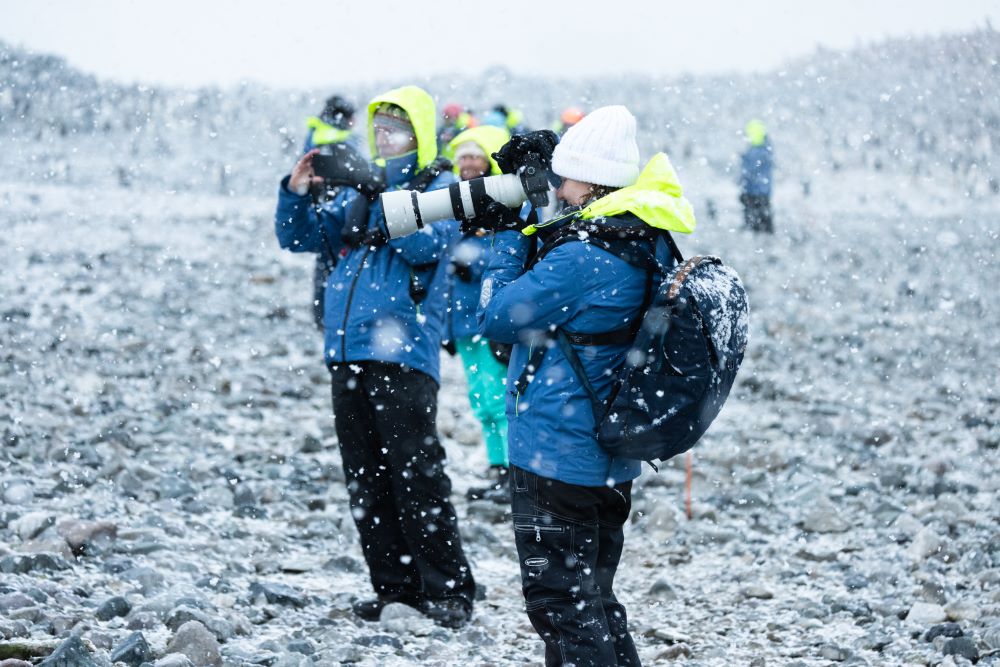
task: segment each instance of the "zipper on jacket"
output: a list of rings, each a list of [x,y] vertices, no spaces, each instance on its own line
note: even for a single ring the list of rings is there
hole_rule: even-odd
[[[346,347],[347,325],[351,306],[357,283],[368,256],[372,250],[372,246],[368,245],[363,254],[357,270],[352,280],[345,308],[345,312],[341,329],[342,333],[341,338],[341,361],[346,363]]]

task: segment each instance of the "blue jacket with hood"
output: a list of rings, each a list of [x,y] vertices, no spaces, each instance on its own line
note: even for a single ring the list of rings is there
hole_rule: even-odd
[[[492,239],[488,236],[480,237],[473,233],[461,235],[451,250],[453,267],[450,283],[447,338],[452,341],[477,335],[479,330],[476,314],[481,282],[491,250]],[[464,268],[458,270],[458,265]]]
[[[568,332],[587,334],[605,333],[628,325],[638,317],[645,294],[647,272],[586,241],[559,244],[529,270],[524,271],[531,246],[530,238],[519,232],[498,232],[483,281],[478,313],[481,333],[491,340],[514,344],[507,376],[507,408],[510,462],[540,476],[578,485],[595,487],[629,481],[640,475],[640,461],[610,456],[596,441],[594,416],[590,399],[558,344],[550,346],[523,393],[516,393],[515,383],[525,368],[535,345],[546,344],[546,333],[561,328]],[[694,216],[666,156],[660,153],[650,161],[635,184],[598,200],[580,212],[583,219],[615,218],[619,224],[647,224],[657,228],[690,233],[694,227]],[[590,381],[603,400],[610,392],[618,369],[623,365],[629,344],[617,345],[574,346]],[[656,249],[657,256],[665,259],[661,248]]]
[[[482,277],[490,254],[492,239],[489,235],[481,235],[474,232],[464,232],[456,240],[451,250],[452,270],[450,274],[448,322],[447,338],[452,341],[479,334],[476,314]],[[463,131],[452,140],[445,149],[448,157],[453,156],[458,147],[467,142],[475,142],[487,154],[491,176],[502,172],[491,155],[509,141],[510,136],[506,129],[489,126],[479,126]],[[454,171],[459,170],[457,163]]]
[[[328,279],[325,292],[325,359],[328,364],[374,360],[400,364],[425,373],[439,383],[440,347],[445,328],[447,290],[446,279],[448,247],[459,229],[457,220],[438,221],[409,236],[391,240],[385,246],[352,248],[340,239],[345,225],[385,231],[384,216],[380,200],[371,205],[353,189],[345,188],[317,212],[308,195],[302,197],[288,190],[286,176],[280,187],[274,227],[281,247],[296,252],[335,253],[340,259]],[[395,104],[406,111],[416,132],[417,152],[384,162],[388,185],[405,189],[414,176],[437,157],[434,103],[428,94],[415,86],[407,86],[376,97],[368,106],[369,146],[376,155],[372,118],[380,104]],[[418,304],[411,296],[411,282],[416,278],[428,288],[426,298]],[[456,179],[450,172],[441,172],[427,189],[445,188]]]

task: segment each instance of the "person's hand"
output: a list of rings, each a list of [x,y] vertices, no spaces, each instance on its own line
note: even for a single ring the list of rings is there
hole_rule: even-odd
[[[509,142],[492,155],[503,173],[516,173],[520,167],[525,166],[525,158],[529,155],[534,155],[538,157],[543,167],[548,168],[551,164],[552,154],[559,140],[558,136],[551,130],[540,130],[521,135],[517,135],[511,138]]]
[[[312,149],[300,158],[293,168],[287,186],[289,190],[301,196],[307,194],[312,185],[322,185],[324,181],[321,177],[315,175],[312,163],[313,156],[319,153],[319,149]]]
[[[468,220],[462,221],[461,228],[465,233],[479,229],[491,230],[495,232],[515,230],[520,231],[529,224],[521,219],[517,210],[508,207],[484,195],[484,203],[476,203],[476,210],[480,212],[475,217]]]

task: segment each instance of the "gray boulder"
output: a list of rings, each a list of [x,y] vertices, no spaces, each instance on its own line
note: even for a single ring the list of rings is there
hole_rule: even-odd
[[[96,611],[95,615],[98,620],[107,621],[113,618],[126,616],[131,610],[131,605],[123,596],[115,596],[105,601]]]
[[[122,662],[130,667],[139,667],[142,663],[151,661],[153,658],[153,654],[144,637],[141,632],[134,632],[111,653],[111,658],[112,663]]]
[[[969,637],[956,637],[950,639],[945,643],[943,651],[945,656],[951,655],[963,657],[972,662],[978,662],[980,655],[978,649],[973,639]]]
[[[179,653],[171,653],[158,660],[154,665],[154,667],[201,667],[194,664],[186,655]]]
[[[39,667],[98,667],[97,663],[92,659],[90,652],[78,636],[72,636],[57,647],[55,651],[39,664]]]
[[[41,571],[54,571],[70,569],[70,565],[59,555],[44,552],[31,554],[14,554],[3,557],[0,561],[0,572],[8,574],[22,574]]]
[[[255,598],[263,596],[268,603],[282,605],[298,607],[304,607],[308,605],[308,599],[304,594],[293,588],[287,585],[278,583],[255,582],[250,585],[250,591],[251,597]]]
[[[201,666],[216,666],[221,665],[222,661],[219,651],[219,645],[214,635],[203,625],[197,621],[189,621],[178,628],[177,632],[167,645],[167,652],[184,654],[193,664]]]

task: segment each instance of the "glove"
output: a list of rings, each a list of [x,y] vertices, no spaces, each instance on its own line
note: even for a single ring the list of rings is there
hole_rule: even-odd
[[[496,232],[512,230],[519,231],[528,225],[518,214],[517,210],[507,207],[484,194],[483,201],[476,203],[476,210],[482,212],[471,219],[461,221],[461,231],[465,233],[471,233],[478,229],[484,229]]]
[[[515,173],[525,164],[525,157],[530,154],[538,157],[545,169],[550,168],[553,151],[559,140],[558,136],[552,130],[540,130],[512,137],[509,142],[492,155],[502,172],[506,174]]]

